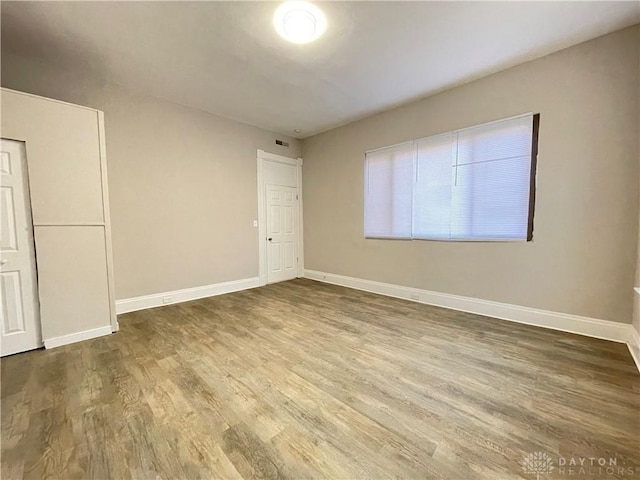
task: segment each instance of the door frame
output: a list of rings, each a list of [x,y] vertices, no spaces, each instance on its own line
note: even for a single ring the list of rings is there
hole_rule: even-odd
[[[263,176],[264,162],[271,162],[294,166],[296,167],[297,188],[296,215],[296,224],[298,249],[297,277],[304,277],[303,215],[302,174],[302,168],[303,162],[302,158],[292,158],[266,152],[259,149],[257,151],[257,178],[258,222],[259,286],[263,286],[267,284],[267,273],[268,269],[267,262],[266,214],[265,189],[266,184]]]

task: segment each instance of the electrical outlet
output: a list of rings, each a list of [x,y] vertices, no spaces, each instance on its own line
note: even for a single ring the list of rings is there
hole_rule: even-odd
[[[173,300],[172,297],[163,297],[162,299],[162,303],[164,304],[168,304],[172,303]]]
[[[253,227],[257,227],[258,225],[258,224],[257,220],[254,220],[253,223]]]

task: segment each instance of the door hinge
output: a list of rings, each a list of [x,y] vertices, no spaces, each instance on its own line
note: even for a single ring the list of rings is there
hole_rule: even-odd
[[[296,200],[300,199],[299,198],[297,193],[296,196]]]

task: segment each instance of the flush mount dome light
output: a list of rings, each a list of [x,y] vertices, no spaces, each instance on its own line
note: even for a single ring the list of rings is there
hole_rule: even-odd
[[[326,20],[324,14],[319,8],[312,4],[304,1],[288,1],[279,6],[273,17],[274,27],[279,34],[288,41],[298,44],[302,44],[310,42],[320,37],[326,28]]]

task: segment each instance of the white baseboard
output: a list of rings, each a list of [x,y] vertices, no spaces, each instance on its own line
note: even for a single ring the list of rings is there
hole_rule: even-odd
[[[640,372],[640,335],[632,325],[631,332],[631,338],[628,343],[629,349],[637,367]]]
[[[237,280],[191,288],[172,291],[119,300],[116,300],[116,313],[121,314],[156,307],[193,300],[228,293],[254,288],[259,286],[259,281],[258,277]]]
[[[305,270],[305,277],[311,279],[323,282],[431,305],[492,317],[504,320],[573,333],[627,344],[640,371],[640,363],[636,357],[637,349],[634,353],[634,345],[640,349],[640,340],[637,333],[631,324],[627,324],[592,318],[514,305],[468,297],[425,290],[368,280],[311,270]]]
[[[633,324],[632,326],[631,333],[631,340],[628,345],[632,356],[640,372],[640,333]],[[634,287],[634,309],[640,309],[640,287]],[[634,315],[640,315],[640,312],[635,312],[634,310]]]
[[[112,329],[111,325],[88,330],[44,340],[44,345],[46,349],[49,349],[61,346],[83,341],[111,334],[112,333]]]

